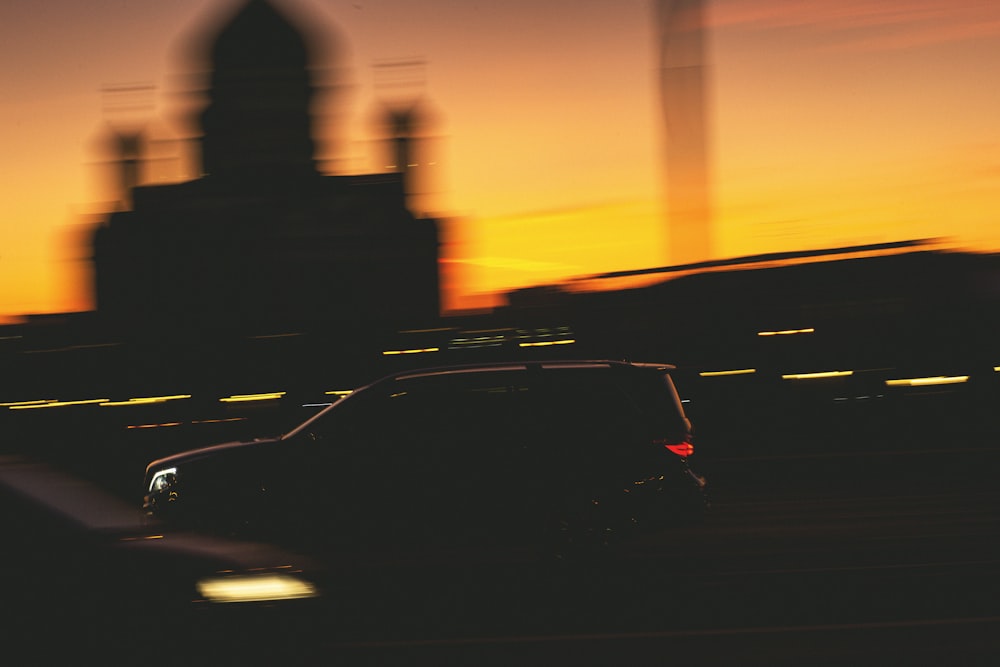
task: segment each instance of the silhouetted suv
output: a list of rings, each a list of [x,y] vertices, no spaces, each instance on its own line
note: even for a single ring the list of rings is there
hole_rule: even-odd
[[[280,438],[224,444],[182,453],[152,462],[146,469],[144,509],[149,515],[191,526],[342,548],[346,546],[450,544],[602,544],[617,537],[698,517],[705,508],[704,480],[690,469],[691,427],[670,377],[671,365],[582,360],[430,368],[393,374],[354,391]]]

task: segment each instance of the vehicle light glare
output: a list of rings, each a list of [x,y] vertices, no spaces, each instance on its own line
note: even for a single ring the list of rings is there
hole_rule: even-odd
[[[694,445],[686,440],[679,443],[674,443],[670,442],[666,439],[660,439],[658,440],[654,440],[654,444],[663,446],[672,453],[684,458],[692,455],[694,451]]]
[[[170,477],[175,476],[177,471],[176,467],[156,471],[150,482],[148,491],[158,491],[164,488],[170,484]]]
[[[700,372],[698,376],[705,377],[715,377],[739,375],[755,374],[757,369],[749,368],[747,369],[740,369],[717,371],[708,371]]]
[[[199,593],[204,599],[214,603],[234,603],[271,601],[309,598],[317,596],[316,588],[308,582],[288,575],[251,575],[249,576],[231,576],[207,578],[199,581],[196,586]]]

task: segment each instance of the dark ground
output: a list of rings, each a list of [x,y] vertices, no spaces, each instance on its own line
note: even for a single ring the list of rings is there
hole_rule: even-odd
[[[518,553],[442,553],[416,559],[404,549],[346,568],[322,612],[305,618],[278,619],[264,649],[293,662],[312,663],[319,654],[344,664],[620,664],[641,659],[715,665],[993,664],[1000,656],[1000,606],[993,591],[1000,590],[1000,491],[995,484],[1000,467],[994,387],[968,384],[926,390],[864,395],[845,385],[794,387],[776,382],[769,391],[703,385],[677,378],[699,433],[693,466],[708,477],[714,506],[704,525],[667,532],[591,561],[535,564]],[[144,465],[154,457],[201,444],[283,430],[317,408],[298,407],[282,401],[229,407],[185,401],[145,407],[103,408],[91,405],[4,413],[5,448],[50,460],[137,504]],[[225,653],[246,641],[236,626],[215,632],[206,646]]]

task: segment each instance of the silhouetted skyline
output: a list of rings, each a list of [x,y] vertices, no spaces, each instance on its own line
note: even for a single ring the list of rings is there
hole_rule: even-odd
[[[338,2],[283,0],[339,30],[338,50],[348,71],[340,135],[321,137],[321,169],[368,174],[374,132],[369,115],[375,104],[373,66],[380,62],[417,57],[427,63],[427,81],[448,123],[438,130],[443,148],[435,212],[460,216],[470,232],[461,259],[464,295],[551,282],[572,276],[665,265],[662,233],[665,214],[653,2],[572,2]],[[1000,76],[996,53],[1000,9],[988,3],[901,0],[822,6],[773,1],[719,0],[705,4],[710,33],[712,159],[716,209],[716,257],[953,235],[969,247],[997,247],[996,146],[1000,131],[992,85]],[[92,149],[109,114],[127,120],[119,104],[112,112],[103,90],[120,85],[153,86],[155,94],[137,102],[157,119],[149,128],[158,140],[184,134],[175,119],[183,115],[177,38],[217,11],[228,11],[235,3],[183,0],[166,3],[50,0],[42,12],[37,3],[15,0],[4,7],[4,104],[0,113],[0,139],[5,147],[0,278],[0,314],[58,311],[90,307],[81,249],[71,226],[112,199],[96,182],[102,155]],[[190,179],[183,163],[160,161],[156,178]]]

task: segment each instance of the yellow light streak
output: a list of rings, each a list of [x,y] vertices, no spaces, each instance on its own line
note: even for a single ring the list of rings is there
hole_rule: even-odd
[[[939,376],[886,380],[886,386],[926,386],[956,384],[968,382],[969,376],[965,375],[963,376]]]
[[[58,401],[54,399],[49,399],[45,400],[38,400],[24,401],[4,403],[0,403],[0,407],[8,407],[12,408],[30,406],[39,406],[45,404],[57,403]]]
[[[387,356],[392,355],[399,355],[412,354],[438,352],[441,349],[437,347],[430,347],[428,348],[405,349],[401,350],[387,350],[382,352],[382,354]]]
[[[740,369],[717,371],[707,371],[698,373],[702,377],[715,377],[726,376],[756,374],[756,369],[751,368],[749,369]]]
[[[246,402],[257,401],[276,400],[282,398],[287,392],[271,392],[269,393],[247,394],[229,396],[231,397],[219,398],[220,402],[230,403],[231,402]]]
[[[44,408],[60,407],[93,404],[99,404],[108,402],[111,399],[103,398],[101,399],[91,399],[71,401],[63,401],[47,402],[38,404],[16,405],[10,406],[9,409],[14,410],[18,410]]]
[[[127,406],[153,404],[176,400],[190,399],[193,396],[185,394],[185,395],[156,396],[152,397],[141,397],[131,398],[126,401],[109,401],[101,404],[102,406]]]
[[[789,380],[800,380],[817,379],[839,377],[844,377],[853,375],[854,371],[826,371],[824,372],[819,372],[795,374],[786,374],[782,375],[782,379]]]
[[[790,329],[784,330],[764,331],[758,332],[758,336],[793,335],[798,334],[815,333],[815,328],[803,328],[801,329]]]
[[[572,344],[577,341],[574,339],[562,339],[564,340],[545,341],[531,342],[519,343],[519,347],[535,347],[548,346]]]
[[[323,393],[326,395],[330,395],[343,396],[350,395],[355,390],[335,390],[331,391],[327,391]]]

